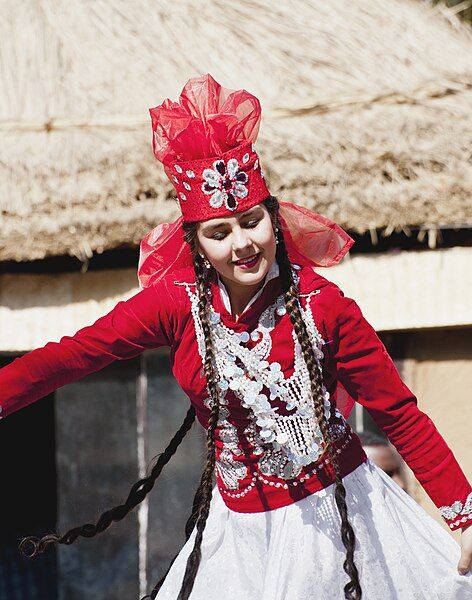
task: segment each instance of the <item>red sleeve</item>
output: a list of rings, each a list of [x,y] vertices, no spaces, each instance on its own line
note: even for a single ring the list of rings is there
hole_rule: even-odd
[[[99,370],[116,360],[130,359],[137,356],[144,351],[162,346],[172,346],[176,315],[175,302],[170,296],[166,281],[162,280],[155,285],[144,289],[125,301],[121,301],[107,314],[101,317],[92,324],[81,329],[72,336],[64,336],[57,342],[51,342],[18,358],[0,370],[0,409],[2,418],[36,401],[62,386]]]
[[[367,322],[355,301],[347,297],[332,283],[323,289],[327,318],[325,318],[330,351],[335,362],[338,379],[353,398],[365,407],[376,423],[384,432],[409,466],[427,493],[438,508],[451,529],[456,529],[472,522],[472,488],[452,452],[430,418],[418,408],[416,397],[401,379],[393,361],[372,326]]]

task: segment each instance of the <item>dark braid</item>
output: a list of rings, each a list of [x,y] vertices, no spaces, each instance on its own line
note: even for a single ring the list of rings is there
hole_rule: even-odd
[[[82,526],[71,529],[63,535],[55,534],[49,534],[39,539],[33,536],[26,537],[20,542],[19,549],[24,556],[31,558],[44,551],[48,545],[55,543],[71,544],[79,537],[93,537],[108,528],[112,522],[120,521],[143,500],[151,490],[164,467],[175,453],[178,447],[195,420],[195,408],[190,407],[182,424],[164,451],[160,455],[149,476],[138,480],[132,487],[125,503],[104,512],[99,518],[96,524],[89,523]]]
[[[192,508],[192,512],[186,523],[185,528],[185,539],[187,542],[191,534],[195,525],[199,507],[202,501],[202,493],[201,486],[199,486],[195,495],[193,502]],[[172,566],[179,554],[178,552],[172,560],[169,565],[165,573],[155,586],[152,591],[150,595],[145,596],[140,600],[154,599],[164,582]]]
[[[199,316],[202,326],[205,342],[205,358],[203,367],[207,382],[207,387],[211,401],[211,409],[207,431],[207,460],[193,503],[192,512],[184,528],[187,541],[196,525],[196,535],[193,549],[187,560],[186,568],[181,588],[177,600],[187,600],[193,588],[195,579],[201,559],[201,544],[210,506],[216,457],[215,434],[219,416],[219,391],[217,385],[217,377],[214,365],[214,350],[210,334],[210,327],[207,316],[210,299],[208,281],[205,268],[196,247],[196,223],[184,223],[185,239],[190,245],[193,258],[196,278],[196,288],[199,299]],[[162,585],[176,557],[175,556],[165,575],[157,584],[149,596],[154,599]]]
[[[291,266],[287,252],[281,227],[277,217],[275,217],[275,224],[278,228],[277,240],[278,239],[276,258],[279,266],[285,299],[285,305],[295,331],[310,375],[312,395],[314,400],[315,414],[323,436],[333,469],[335,477],[335,486],[334,491],[336,504],[341,518],[341,537],[346,550],[346,558],[343,564],[344,570],[351,579],[344,587],[345,600],[360,600],[362,596],[357,567],[354,562],[355,536],[353,529],[348,519],[348,513],[346,501],[346,490],[342,480],[336,454],[328,428],[328,424],[324,411],[324,400],[322,396],[322,369],[315,357],[312,344],[304,321],[301,314],[299,302],[299,292],[293,279]],[[277,215],[278,203],[277,198],[270,197],[264,202],[270,213]]]

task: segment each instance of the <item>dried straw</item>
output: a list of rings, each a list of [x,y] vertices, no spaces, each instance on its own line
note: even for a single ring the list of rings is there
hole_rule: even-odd
[[[210,71],[225,87],[244,87],[261,98],[265,117],[257,146],[273,193],[313,208],[332,218],[351,231],[389,232],[416,227],[429,229],[471,222],[472,159],[472,33],[446,8],[412,0],[317,1],[291,0],[277,3],[243,0],[236,2],[184,0],[177,2],[142,0],[127,1],[3,0],[0,15],[0,60],[2,93],[0,97],[0,260],[29,260],[67,253],[82,257],[124,244],[137,244],[146,231],[157,223],[179,216],[170,186],[151,154],[147,109],[168,97],[176,98],[187,78]]]

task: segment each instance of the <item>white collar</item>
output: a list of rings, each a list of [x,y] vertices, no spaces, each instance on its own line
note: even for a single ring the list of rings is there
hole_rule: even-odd
[[[257,299],[261,294],[265,286],[270,280],[279,276],[279,268],[278,264],[275,259],[267,272],[264,283],[260,290],[254,295],[244,309],[241,314],[247,310]],[[228,312],[231,313],[231,306],[229,296],[226,288],[220,278],[218,274],[217,275],[218,284],[220,291],[222,300],[225,307]]]

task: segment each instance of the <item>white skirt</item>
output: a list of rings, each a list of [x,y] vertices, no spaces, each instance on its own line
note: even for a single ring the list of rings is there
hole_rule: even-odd
[[[202,557],[190,600],[344,600],[343,588],[348,579],[342,567],[346,552],[340,537],[340,519],[334,500],[334,484],[290,505],[267,512],[251,513],[238,513],[227,508],[216,487],[213,491],[210,511],[202,542]],[[460,575],[456,572],[461,550],[456,541],[386,474],[369,459],[343,479],[347,494],[348,514],[356,536],[355,562],[359,571],[364,600],[472,600],[472,574]],[[157,600],[176,600],[181,586],[188,556],[193,548],[195,529],[173,564],[157,596]]]

